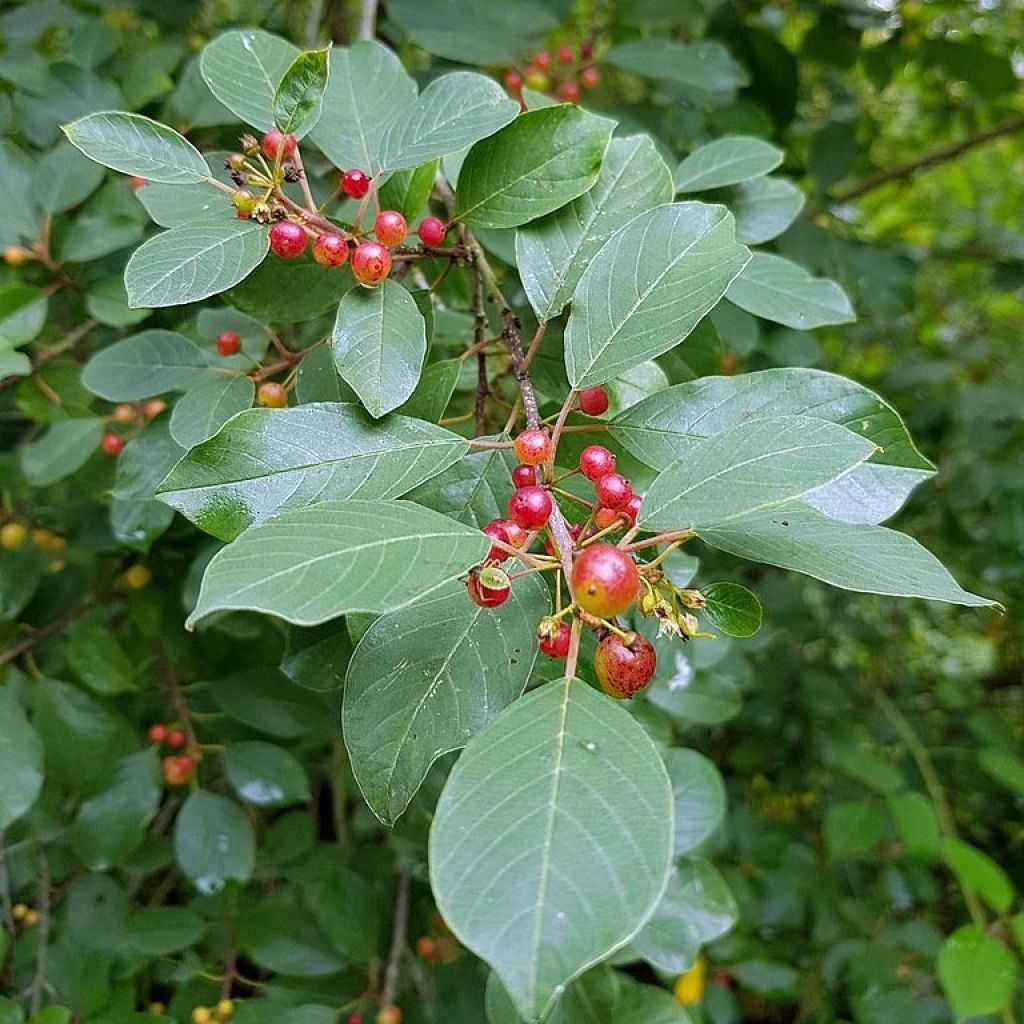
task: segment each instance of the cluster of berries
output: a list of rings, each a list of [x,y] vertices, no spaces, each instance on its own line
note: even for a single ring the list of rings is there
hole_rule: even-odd
[[[598,69],[588,63],[593,59],[594,49],[592,42],[587,41],[581,44],[578,52],[568,45],[558,46],[554,58],[547,50],[536,53],[522,69],[511,68],[505,73],[504,82],[510,94],[522,102],[522,90],[524,85],[534,91],[548,93],[566,102],[578,102],[582,90],[591,90],[599,84],[600,76]]]
[[[155,418],[167,409],[167,403],[161,399],[152,399],[140,405],[124,403],[116,406],[110,416],[110,422],[121,425],[141,425]],[[105,455],[116,456],[120,454],[127,442],[123,435],[111,429],[103,434],[100,443],[100,449]]]
[[[182,785],[191,781],[194,775],[197,760],[188,753],[163,756],[161,763],[162,774],[166,783],[172,786]],[[187,737],[184,731],[176,727],[170,727],[163,723],[156,723],[149,728],[147,735],[149,743],[155,747],[164,747],[173,750],[180,750],[186,746]]]
[[[18,923],[25,928],[29,928],[34,926],[39,922],[40,916],[38,911],[23,903],[17,903],[11,909],[11,915],[14,921]]]
[[[192,1024],[212,1024],[216,1021],[225,1022],[231,1019],[234,1013],[235,1005],[233,1000],[225,998],[218,1001],[214,1007],[198,1006],[192,1010],[191,1017]]]
[[[13,520],[0,525],[0,548],[7,551],[15,551],[21,549],[30,538],[34,549],[45,554],[57,554],[64,550],[67,544],[66,538],[60,534],[43,527],[30,527],[21,521]]]

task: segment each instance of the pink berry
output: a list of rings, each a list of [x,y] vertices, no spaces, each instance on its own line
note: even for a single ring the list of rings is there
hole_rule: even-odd
[[[351,265],[353,274],[358,282],[366,287],[376,287],[382,283],[390,271],[392,261],[390,252],[386,247],[376,242],[364,241],[359,244],[352,255]]]
[[[262,144],[263,153],[268,160],[274,161],[277,157],[280,150],[281,160],[288,160],[293,156],[297,145],[295,137],[291,134],[285,135],[275,127],[269,130],[263,137]]]
[[[615,471],[615,457],[608,449],[598,445],[592,445],[585,448],[579,458],[579,469],[588,480],[595,482],[606,475]]]
[[[565,82],[559,88],[559,94],[561,98],[567,102],[574,103],[578,101],[580,97],[580,86],[574,82]]]
[[[548,492],[539,486],[532,486],[516,490],[510,499],[508,507],[510,519],[524,530],[538,530],[547,523],[553,508],[552,500]]]
[[[599,84],[600,78],[600,74],[597,68],[593,67],[584,68],[580,75],[580,83],[584,89],[590,90],[595,88]]]
[[[582,390],[579,395],[579,405],[581,412],[589,416],[601,416],[609,407],[609,397],[604,387],[597,386]]]
[[[341,190],[349,197],[355,199],[361,199],[369,192],[370,179],[363,171],[354,168],[345,171],[340,180]]]
[[[121,436],[113,432],[109,432],[104,434],[101,440],[101,448],[104,453],[108,455],[115,456],[119,454],[124,447],[125,443]]]
[[[338,232],[325,232],[317,237],[313,243],[312,254],[315,261],[319,264],[326,267],[335,267],[344,264],[348,257],[348,245],[346,239]]]
[[[420,223],[417,230],[418,237],[424,245],[434,247],[441,245],[444,239],[446,232],[445,225],[439,218],[433,217],[426,217]]]
[[[271,227],[269,237],[271,250],[278,256],[284,259],[294,259],[302,255],[306,247],[307,237],[305,230],[299,225],[292,221],[284,220],[277,222]]]
[[[512,471],[512,480],[513,486],[517,489],[530,486],[536,486],[537,480],[536,469],[530,465],[519,465]]]
[[[633,494],[626,506],[623,510],[622,514],[626,516],[631,526],[637,522],[643,498],[641,495]]]
[[[574,60],[574,52],[571,47],[565,45],[558,47],[556,55],[559,62],[565,64],[571,64]]]
[[[617,511],[625,509],[632,495],[632,489],[628,480],[619,473],[610,473],[600,478],[595,485],[595,492],[599,502],[603,506]]]
[[[394,210],[385,210],[378,213],[375,219],[374,231],[378,240],[385,246],[395,246],[401,244],[408,232],[406,220],[402,214]]]

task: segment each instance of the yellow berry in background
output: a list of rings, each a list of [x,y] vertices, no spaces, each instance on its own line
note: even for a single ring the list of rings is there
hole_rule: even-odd
[[[115,407],[110,417],[116,422],[121,423],[131,423],[135,418],[135,411],[132,405],[126,404],[120,404]]]
[[[218,1017],[223,1018],[228,1018],[233,1014],[234,1008],[234,1001],[230,999],[222,999],[217,1003],[216,1010]]]
[[[132,590],[140,590],[146,587],[150,582],[152,578],[152,573],[145,565],[139,564],[134,564],[127,569],[122,576],[125,586]]]
[[[402,1016],[401,1010],[396,1005],[386,1005],[381,1007],[376,1016],[376,1024],[401,1024]]]
[[[200,1006],[193,1009],[191,1016],[193,1024],[209,1024],[212,1014],[208,1007]]]
[[[688,1006],[700,1001],[704,993],[706,973],[706,962],[703,957],[699,957],[692,968],[678,978],[674,986],[674,997],[682,1006]]]
[[[28,928],[34,927],[38,922],[40,918],[39,912],[33,909],[26,910],[23,920],[24,926]]]
[[[157,1002],[152,1002],[147,1008],[148,1013],[155,1016],[160,1016],[164,1014],[166,1009],[165,1003]]]
[[[6,246],[3,252],[3,257],[6,264],[13,267],[21,265],[31,255],[28,251],[21,247],[16,245]]]
[[[22,547],[28,538],[28,530],[22,523],[11,522],[3,525],[0,529],[0,546],[6,550],[16,550]]]
[[[27,905],[23,903],[17,903],[12,908],[12,916],[17,921],[23,920],[29,911],[29,909]]]

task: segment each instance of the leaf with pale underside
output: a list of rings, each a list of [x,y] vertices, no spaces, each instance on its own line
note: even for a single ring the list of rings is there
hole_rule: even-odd
[[[251,407],[255,392],[254,380],[245,375],[221,374],[210,373],[199,378],[173,407],[170,423],[170,432],[175,441],[185,449],[192,448],[213,437],[230,418],[240,412]]]
[[[389,499],[401,496],[452,465],[470,449],[465,439],[443,428],[397,414],[375,423],[356,404],[315,403],[287,409],[248,409],[232,418],[215,437],[191,449],[163,482],[157,495],[201,528],[223,540],[231,540],[247,528],[282,509],[303,506],[322,499]]]
[[[134,401],[162,394],[169,391],[186,391],[209,373],[208,359],[204,351],[183,335],[171,331],[156,329],[140,332],[100,350],[89,359],[82,372],[82,384],[95,395],[112,402]]]
[[[674,176],[676,192],[693,192],[713,189],[736,184],[766,175],[783,163],[783,151],[758,137],[733,135],[721,137],[700,147],[686,157],[677,168]]]

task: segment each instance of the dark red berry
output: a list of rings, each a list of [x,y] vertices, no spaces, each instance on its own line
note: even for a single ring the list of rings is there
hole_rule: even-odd
[[[519,465],[512,471],[512,483],[516,489],[536,485],[537,481],[536,469],[530,465]]]
[[[269,130],[262,138],[262,149],[266,158],[271,161],[277,159],[279,150],[281,160],[288,160],[293,156],[297,145],[295,137],[291,134],[285,135],[275,127]]]
[[[165,741],[168,731],[166,726],[160,723],[156,723],[150,727],[147,734],[149,742],[154,745],[160,745]]]
[[[293,259],[301,256],[307,245],[307,234],[301,226],[293,221],[284,220],[276,223],[271,227],[269,237],[271,250],[278,256],[284,259]]]
[[[600,416],[609,409],[609,397],[603,386],[597,386],[585,389],[579,393],[579,409],[588,416]]]
[[[548,657],[558,659],[565,658],[569,650],[571,634],[571,628],[566,624],[549,617],[543,619],[538,630],[538,642],[540,651]]]
[[[575,560],[572,572],[572,594],[579,606],[589,613],[606,619],[619,615],[630,607],[638,598],[640,587],[640,577],[634,561],[626,552],[609,544],[593,543],[582,550]]]
[[[219,333],[216,339],[216,347],[218,352],[221,356],[228,357],[235,355],[241,350],[242,343],[242,339],[239,333],[234,331],[224,331]]]
[[[339,232],[325,232],[317,237],[314,241],[312,251],[313,259],[319,264],[326,267],[335,267],[344,264],[348,257],[348,244],[346,240]]]
[[[581,58],[584,60],[591,60],[594,54],[594,43],[590,40],[586,40],[581,45],[580,50]]]
[[[352,255],[351,265],[353,274],[358,282],[366,287],[376,287],[381,284],[390,272],[392,260],[389,250],[384,246],[376,242],[363,241],[356,248]]]
[[[590,90],[594,88],[599,84],[600,78],[600,74],[597,68],[589,67],[582,70],[580,74],[580,83],[584,89]]]
[[[642,496],[633,494],[622,513],[628,520],[631,525],[635,525],[638,518],[642,501]]]
[[[628,480],[619,473],[609,473],[597,480],[595,484],[595,492],[600,504],[608,508],[619,510],[624,509],[632,496],[632,489]]]
[[[181,730],[176,729],[168,732],[166,738],[167,745],[174,749],[178,749],[184,746],[186,742],[186,738],[185,733]]]
[[[616,634],[610,633],[599,642],[594,659],[594,669],[603,690],[611,696],[620,699],[631,696],[649,683],[656,670],[656,654],[652,644],[642,634],[628,633],[628,643]]]
[[[424,245],[434,247],[441,245],[446,233],[445,224],[437,217],[426,217],[419,224],[417,231],[418,236]]]
[[[578,101],[580,96],[580,89],[579,85],[573,82],[565,82],[559,88],[559,94],[561,98],[567,102],[574,103]]]
[[[523,465],[530,466],[536,466],[546,461],[551,453],[551,440],[547,432],[540,429],[527,429],[520,433],[515,440],[514,449],[516,456]]]
[[[385,246],[397,246],[403,241],[408,233],[407,223],[403,215],[396,210],[383,210],[375,217],[374,232],[378,240]]]
[[[592,445],[585,448],[581,453],[579,461],[579,468],[581,472],[588,480],[595,482],[606,475],[615,471],[615,457],[608,449],[598,445]]]
[[[510,499],[508,508],[510,519],[526,531],[538,530],[547,523],[553,508],[552,500],[548,492],[539,486],[530,486],[516,490]]]
[[[370,179],[363,171],[355,168],[345,171],[340,180],[341,190],[349,197],[355,199],[361,199],[368,193],[370,185]]]
[[[571,47],[564,45],[558,48],[556,55],[559,62],[565,64],[571,64],[574,60],[574,52]]]
[[[113,432],[109,432],[104,434],[101,440],[101,449],[106,455],[117,456],[123,449],[126,443],[121,436]]]
[[[510,544],[507,531],[501,520],[494,520],[483,528],[482,532],[491,539],[500,541],[506,544]],[[495,545],[491,547],[485,561],[505,561],[510,555],[501,547]]]
[[[467,582],[467,590],[472,601],[481,607],[490,608],[499,606],[507,601],[510,594],[510,583],[508,575],[501,568],[490,567],[472,572]]]

